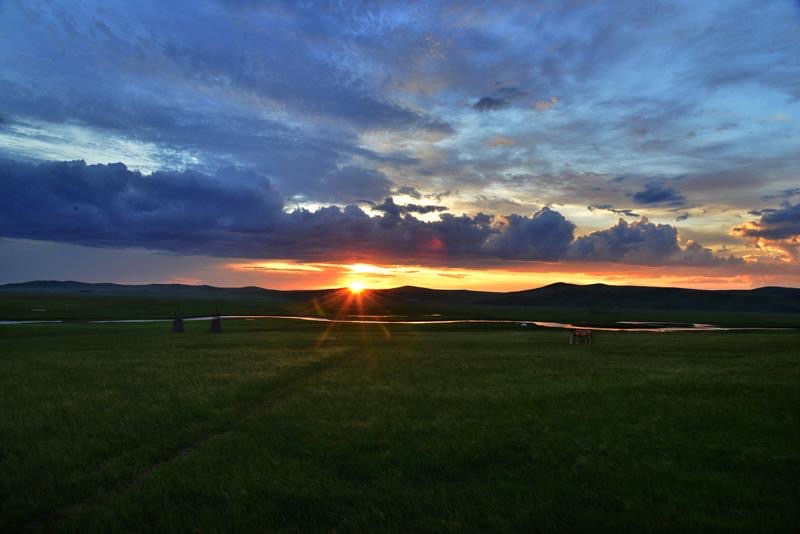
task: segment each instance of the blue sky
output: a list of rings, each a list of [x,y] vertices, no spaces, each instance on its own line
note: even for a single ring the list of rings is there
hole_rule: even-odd
[[[596,1],[370,3],[240,2],[0,2],[0,252],[15,259],[0,266],[0,281],[18,281],[29,276],[127,281],[161,281],[182,276],[203,281],[287,286],[289,277],[244,278],[221,267],[244,260],[342,265],[354,262],[479,270],[513,268],[541,272],[543,262],[568,275],[580,264],[585,274],[604,264],[619,264],[620,273],[647,266],[687,269],[683,286],[712,269],[720,282],[734,276],[744,285],[797,284],[800,258],[800,4],[789,0],[676,2]],[[140,278],[108,271],[124,257],[140,266]],[[96,259],[80,267],[73,256],[83,254]]]

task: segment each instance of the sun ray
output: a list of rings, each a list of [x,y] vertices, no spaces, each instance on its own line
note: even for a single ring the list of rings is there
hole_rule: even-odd
[[[355,280],[350,282],[348,287],[350,291],[353,295],[359,295],[366,289],[365,284],[359,280]]]

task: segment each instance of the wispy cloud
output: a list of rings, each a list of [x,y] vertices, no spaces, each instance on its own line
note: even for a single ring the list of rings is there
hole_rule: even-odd
[[[557,97],[551,96],[549,100],[541,100],[534,102],[533,106],[536,111],[542,112],[552,108],[556,106],[559,101]]]

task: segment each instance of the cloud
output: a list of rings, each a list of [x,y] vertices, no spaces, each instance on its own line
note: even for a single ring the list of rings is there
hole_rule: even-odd
[[[486,142],[486,146],[491,148],[495,147],[504,146],[511,146],[515,144],[515,141],[510,138],[499,135]]]
[[[608,204],[600,204],[598,205],[591,205],[587,206],[588,211],[600,210],[604,210],[618,215],[622,215],[630,217],[639,217],[641,216],[630,209],[615,209],[612,205]]]
[[[526,94],[515,87],[500,87],[490,96],[485,96],[479,99],[472,107],[479,112],[486,112],[499,110],[509,106],[513,100],[518,99]]]
[[[686,200],[684,196],[673,187],[655,182],[651,182],[645,185],[645,189],[641,191],[632,194],[633,200],[641,204],[660,204],[683,205]]]
[[[541,112],[546,111],[554,107],[559,103],[559,99],[555,96],[551,96],[549,100],[540,100],[535,102],[532,107],[537,111]]]
[[[421,214],[446,211],[449,209],[445,206],[435,205],[426,205],[408,204],[403,207],[407,213],[419,213]]]
[[[116,139],[120,145],[142,144],[155,164],[148,168],[194,169],[209,173],[231,163],[259,170],[286,196],[298,195],[322,203],[353,198],[330,187],[325,176],[349,165],[383,172],[395,186],[422,186],[421,175],[441,189],[460,189],[462,198],[493,186],[493,195],[512,197],[495,178],[511,173],[532,175],[545,184],[519,200],[527,207],[576,197],[570,187],[548,179],[568,162],[576,174],[614,175],[638,173],[697,176],[702,196],[685,181],[679,189],[694,202],[726,208],[750,206],[775,183],[792,184],[796,166],[796,140],[800,121],[753,123],[752,109],[764,116],[798,116],[795,14],[791,1],[761,9],[751,0],[731,10],[724,1],[699,2],[683,9],[664,4],[657,10],[637,1],[513,3],[424,4],[382,3],[358,10],[345,3],[226,1],[195,9],[185,0],[164,3],[143,0],[134,4],[123,2],[79,2],[65,10],[52,3],[13,2],[4,4],[0,30],[9,45],[1,48],[0,110],[14,126],[25,120],[38,121],[40,137],[4,139],[6,148],[37,158],[136,162],[108,150],[102,139]],[[623,205],[626,193],[644,188],[614,190],[593,177],[577,193],[591,192],[592,202]],[[97,144],[97,158],[75,146],[82,135],[65,135],[51,142],[61,150],[39,151],[43,136],[53,139],[56,128],[77,126]],[[743,169],[745,161],[755,170],[736,192],[727,184],[704,179],[709,173]],[[481,150],[488,130],[518,141],[514,150]],[[555,104],[558,95],[559,113],[535,111]],[[392,142],[369,144],[369,138],[384,135]],[[369,194],[375,202],[383,198],[380,186]],[[491,113],[519,105],[514,113]],[[714,129],[738,123],[740,128]],[[473,211],[492,208],[475,204]]]
[[[548,208],[543,208],[531,217],[525,217],[514,215],[499,218],[497,225],[499,232],[490,237],[481,249],[491,255],[502,258],[517,259],[533,258],[547,260],[554,260],[563,258],[574,236],[575,225],[567,220],[559,213]]]
[[[782,208],[753,210],[748,213],[760,216],[758,220],[752,220],[732,227],[730,231],[731,235],[748,239],[752,246],[765,253],[772,260],[795,263],[800,262],[800,203],[792,205],[787,202]]]
[[[507,100],[503,99],[495,98],[486,96],[479,99],[472,107],[476,110],[480,112],[495,111],[507,107],[509,103]]]
[[[734,122],[726,122],[715,128],[715,131],[724,131],[734,129],[739,126],[739,124]]]
[[[4,71],[0,83],[0,108],[14,124],[27,121],[37,124],[47,138],[49,154],[42,152],[43,140],[0,140],[6,149],[35,158],[89,158],[76,144],[90,135],[96,152],[102,155],[106,138],[128,146],[143,145],[157,161],[153,168],[185,168],[185,161],[169,161],[172,154],[192,156],[192,167],[208,173],[232,163],[256,169],[269,177],[287,194],[301,194],[314,200],[331,201],[317,181],[347,164],[367,168],[387,161],[413,165],[415,158],[365,149],[358,139],[362,131],[388,131],[408,135],[446,136],[454,132],[444,119],[387,90],[390,71],[377,66],[384,61],[375,57],[373,70],[355,35],[326,17],[348,19],[347,9],[337,13],[277,5],[251,9],[222,3],[212,3],[207,10],[187,11],[180,1],[167,7],[145,2],[135,10],[122,3],[105,3],[101,15],[89,4],[71,6],[69,12],[44,4],[29,9],[22,4],[4,6],[0,32],[8,37],[9,46],[0,51],[0,64],[21,53],[31,60]],[[79,126],[81,135],[53,136],[53,129]],[[129,162],[132,158],[111,156],[115,159],[90,158],[100,162],[120,160]],[[67,31],[61,21],[68,19],[73,30]],[[362,18],[353,14],[349,22],[358,23]],[[269,37],[258,28],[270,27]],[[252,23],[242,25],[243,15]]]
[[[422,195],[416,188],[409,186],[403,186],[396,188],[393,194],[401,195],[405,195],[415,199],[421,199]]]
[[[393,197],[387,197],[381,204],[377,204],[370,202],[368,202],[374,210],[383,212],[388,215],[393,216],[397,216],[404,215],[408,213],[417,213],[422,214],[447,211],[448,207],[437,205],[425,205],[411,204],[401,205],[395,204]]]
[[[0,160],[0,236],[116,248],[138,247],[178,253],[230,257],[339,260],[350,261],[360,258],[391,258],[400,262],[428,258],[431,262],[472,261],[487,259],[608,261],[650,264],[660,262],[709,265],[721,260],[696,243],[679,247],[675,227],[651,224],[644,219],[629,225],[621,220],[616,226],[574,240],[575,225],[558,212],[546,207],[531,215],[455,215],[440,212],[439,220],[424,222],[412,214],[444,211],[442,206],[407,204],[398,206],[390,196],[372,206],[384,214],[372,218],[355,205],[323,207],[315,211],[300,209],[286,212],[283,198],[266,177],[252,171],[227,167],[213,176],[191,171],[144,174],[129,170],[124,164],[88,165],[81,161],[33,163]],[[781,219],[777,214],[769,221]]]
[[[784,113],[777,113],[772,115],[755,119],[753,120],[757,123],[774,122],[784,122],[792,120],[790,116]]]
[[[370,217],[353,204],[342,208],[330,206],[314,211],[299,209],[287,213],[281,196],[266,177],[245,171],[227,169],[213,176],[195,172],[158,172],[148,175],[129,170],[123,164],[87,165],[82,161],[35,164],[0,160],[0,232],[1,236],[73,243],[98,247],[137,247],[181,253],[195,253],[217,256],[263,258],[346,258],[379,256],[401,258],[425,256],[479,257],[486,238],[495,233],[490,215],[456,216],[442,213],[440,221],[424,222],[412,217],[409,212],[429,211],[429,206],[397,207],[390,198],[382,203],[383,217]],[[353,169],[345,169],[347,176],[353,176]]]
[[[93,246],[136,247],[184,252],[235,249],[237,243],[245,245],[252,234],[274,230],[282,218],[283,199],[266,178],[255,180],[250,173],[227,168],[216,177],[194,172],[158,172],[148,175],[130,171],[121,163],[106,165],[86,165],[83,161],[44,163],[37,165],[0,160],[0,205],[0,230],[4,236],[67,242]]]
[[[765,195],[760,198],[765,201],[780,199],[787,199],[791,198],[795,196],[800,196],[800,187],[791,188],[785,189],[774,194]]]
[[[335,201],[344,202],[352,202],[362,199],[372,200],[382,198],[390,194],[393,184],[381,171],[349,165],[337,169],[325,175],[319,182],[316,188],[316,193],[324,198]]]
[[[575,259],[617,262],[650,265],[678,264],[685,265],[716,265],[739,261],[734,258],[722,258],[717,256],[709,249],[690,241],[685,247],[681,247],[676,228],[670,225],[655,224],[643,218],[637,222],[629,223],[622,219],[613,227],[588,234],[575,240],[570,247],[568,257]]]
[[[787,203],[782,208],[754,210],[749,213],[760,215],[760,219],[756,221],[749,221],[743,224],[735,226],[732,230],[734,234],[742,237],[759,238],[765,238],[771,240],[779,240],[800,237],[800,203],[792,205]]]

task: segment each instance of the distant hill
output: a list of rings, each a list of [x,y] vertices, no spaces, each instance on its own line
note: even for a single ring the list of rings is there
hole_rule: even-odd
[[[235,288],[225,288],[206,285],[165,284],[130,285],[109,283],[88,283],[72,281],[33,281],[29,282],[0,285],[0,292],[9,292],[31,294],[35,293],[54,294],[78,294],[104,296],[143,296],[173,298],[267,298],[272,300],[287,301],[306,298],[316,294],[322,294],[331,290],[288,291],[274,290],[251,286]]]
[[[402,286],[397,288],[376,290],[372,290],[372,292],[387,299],[406,301],[429,302],[444,302],[456,304],[470,303],[474,303],[500,295],[505,295],[501,293],[465,290],[441,290],[412,286]]]
[[[432,306],[458,305],[535,307],[540,308],[577,308],[603,310],[669,310],[726,311],[772,313],[800,313],[800,288],[768,287],[749,290],[706,290],[636,286],[615,286],[602,284],[582,285],[556,283],[539,288],[505,293],[461,290],[440,290],[410,286],[370,291],[376,298],[387,304],[391,303],[418,304]],[[285,291],[256,287],[226,288],[203,285],[161,284],[131,285],[66,281],[35,281],[23,283],[0,285],[0,294],[79,294],[103,296],[135,296],[167,298],[255,299],[278,303],[305,303],[316,299],[321,301],[346,298],[346,294],[340,289]]]
[[[783,313],[800,313],[800,288],[768,287],[749,290],[707,290],[637,286],[615,286],[603,284],[579,285],[556,283],[541,288],[500,294],[480,300],[480,304],[566,308],[626,309],[732,311]]]

